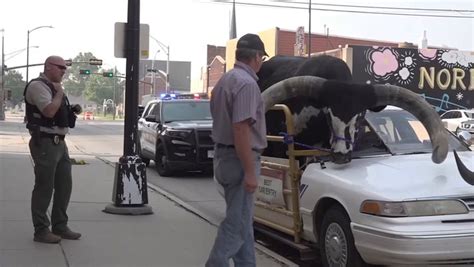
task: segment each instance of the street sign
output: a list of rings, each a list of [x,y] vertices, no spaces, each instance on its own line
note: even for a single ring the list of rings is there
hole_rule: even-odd
[[[126,33],[125,31],[126,27],[126,23],[115,22],[114,48],[114,56],[118,58],[126,58],[126,41],[125,43]],[[140,59],[148,59],[149,55],[149,24],[140,24],[140,46],[139,44],[140,49],[139,53]]]

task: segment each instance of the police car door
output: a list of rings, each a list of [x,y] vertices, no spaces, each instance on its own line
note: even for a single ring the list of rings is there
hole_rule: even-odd
[[[154,153],[155,149],[156,139],[155,141],[156,135],[156,129],[158,124],[159,118],[159,103],[151,103],[149,108],[146,109],[144,116],[145,120],[144,120],[142,125],[141,142],[141,148],[149,153]],[[152,120],[149,119],[152,118]]]

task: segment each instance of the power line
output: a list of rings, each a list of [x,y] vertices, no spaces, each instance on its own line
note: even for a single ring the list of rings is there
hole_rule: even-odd
[[[376,6],[355,5],[337,4],[317,3],[313,3],[312,5],[327,6],[342,7],[359,8],[378,9],[399,10],[420,11],[442,12],[448,12],[469,13],[473,13],[474,11],[474,10],[462,9],[436,9],[424,8],[402,7],[398,7]],[[307,2],[303,2],[279,0],[272,0],[272,2],[290,3],[297,4],[306,5],[309,3]]]
[[[326,12],[334,12],[366,14],[384,15],[399,16],[403,16],[426,17],[449,18],[474,19],[474,16],[447,15],[431,14],[404,13],[380,12],[371,11],[349,10],[338,9],[322,8],[311,8],[311,10],[321,11]],[[285,5],[266,4],[262,4],[242,2],[235,2],[236,4],[241,5],[248,6],[265,7],[282,8],[295,9],[304,10],[308,10],[308,8],[304,7]],[[229,2],[217,1],[212,2],[225,3]]]

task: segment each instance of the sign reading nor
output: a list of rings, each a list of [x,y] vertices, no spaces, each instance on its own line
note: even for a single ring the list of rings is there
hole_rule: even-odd
[[[126,23],[115,22],[114,48],[114,56],[118,58],[126,58],[126,44],[125,40],[126,34]],[[140,24],[140,35],[139,39],[140,55],[140,59],[148,59],[149,55],[149,24]]]

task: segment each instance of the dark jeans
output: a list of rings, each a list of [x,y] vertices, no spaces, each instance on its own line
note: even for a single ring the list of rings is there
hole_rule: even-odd
[[[29,145],[30,150],[34,163],[35,183],[31,200],[31,206],[32,218],[35,231],[35,234],[41,233],[47,230],[50,226],[50,222],[46,213],[54,191],[53,203],[51,217],[52,229],[60,231],[67,226],[68,218],[66,212],[70,198],[72,187],[71,162],[69,157],[67,145],[64,140],[60,140],[58,144],[54,144],[53,139],[45,137],[41,137],[37,146],[31,138]]]

